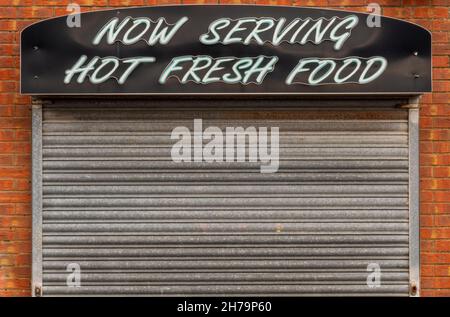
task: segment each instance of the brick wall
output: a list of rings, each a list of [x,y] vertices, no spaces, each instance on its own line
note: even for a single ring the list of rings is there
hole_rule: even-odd
[[[66,14],[66,5],[70,2],[76,2],[82,6],[83,11],[103,9],[118,6],[132,6],[177,3],[239,3],[328,7],[360,11],[366,11],[365,7],[367,3],[376,2],[382,6],[383,15],[404,19],[420,24],[433,32],[433,92],[422,97],[420,117],[421,161],[421,230],[422,296],[450,296],[450,105],[450,70],[449,65],[450,43],[449,0],[311,0],[307,1],[285,0],[274,1],[254,0],[231,1],[161,0],[0,0],[0,296],[30,296],[31,247],[30,142],[31,119],[30,98],[19,95],[19,31],[34,21],[54,16]]]

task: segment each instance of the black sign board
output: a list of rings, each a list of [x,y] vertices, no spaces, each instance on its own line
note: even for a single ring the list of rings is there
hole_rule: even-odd
[[[80,15],[80,26],[69,22],[74,17],[58,17],[33,24],[24,30],[21,37],[21,92],[25,94],[57,95],[88,94],[124,95],[133,94],[320,94],[414,94],[431,91],[431,34],[418,25],[395,19],[352,12],[311,8],[241,5],[182,5],[174,6],[139,7],[84,13]]]

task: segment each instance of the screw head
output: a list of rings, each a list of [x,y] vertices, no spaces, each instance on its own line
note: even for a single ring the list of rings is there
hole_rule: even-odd
[[[416,51],[414,51],[413,54],[414,56],[418,56],[418,52]]]
[[[411,284],[410,292],[412,296],[418,295],[417,294],[417,287],[414,283],[412,286]]]
[[[41,288],[38,286],[36,286],[35,289],[35,296],[41,296]]]

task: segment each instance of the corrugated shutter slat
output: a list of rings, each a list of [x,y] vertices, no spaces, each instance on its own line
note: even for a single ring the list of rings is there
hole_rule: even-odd
[[[43,113],[43,295],[380,295],[409,295],[408,139],[407,111],[395,108],[390,101],[374,101],[356,107],[354,102],[324,103],[321,107],[299,105],[294,101],[242,101],[242,106],[236,108],[237,101],[126,101],[93,101],[59,100],[52,105],[45,105]],[[203,119],[203,126],[280,127],[280,165],[277,174],[260,174],[260,163],[236,162],[210,163],[174,163],[170,157],[170,131],[178,125],[193,129],[193,119]],[[382,269],[381,287],[369,288],[366,283],[368,263],[378,263]],[[77,262],[81,268],[81,287],[68,287],[66,266]]]

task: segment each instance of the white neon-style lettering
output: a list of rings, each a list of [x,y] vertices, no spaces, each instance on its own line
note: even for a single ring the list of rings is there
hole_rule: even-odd
[[[344,60],[343,66],[339,68],[334,77],[334,81],[339,84],[344,82],[346,81],[354,75],[359,69],[360,68],[361,62],[359,59],[355,58],[351,58]],[[347,66],[351,64],[351,63],[355,63],[356,65],[352,72],[343,78],[340,78],[341,73]]]
[[[328,29],[329,29],[336,19],[334,16],[322,30],[321,26],[322,27],[323,20],[319,20],[315,22],[311,28],[305,34],[300,42],[300,44],[304,44],[309,41],[309,36],[315,31],[314,39],[313,42],[316,43],[321,43],[323,40],[323,38]]]
[[[249,22],[256,22],[256,18],[250,18],[246,19],[239,19],[232,29],[228,32],[223,41],[223,44],[228,45],[228,44],[237,43],[242,43],[243,41],[241,37],[232,37],[235,33],[246,30],[248,28],[242,27],[241,26],[241,25]]]
[[[155,57],[138,57],[122,59],[115,57],[107,57],[101,58],[96,56],[89,61],[86,66],[83,66],[87,59],[87,55],[82,55],[74,65],[69,69],[65,71],[64,83],[68,85],[76,74],[78,74],[77,83],[82,84],[87,77],[91,83],[96,84],[102,83],[111,78],[116,79],[119,84],[123,85],[132,73],[140,64],[145,63],[155,62]],[[115,74],[121,63],[129,65],[128,66],[121,76]],[[99,77],[99,72],[109,65],[113,67],[105,74]],[[95,66],[99,60],[101,62],[99,66]]]
[[[301,59],[297,65],[292,70],[285,80],[286,85],[297,84],[317,85],[350,83],[361,84],[367,84],[380,77],[387,67],[387,61],[384,57],[376,56],[371,58],[354,57],[350,57],[338,59],[309,58]],[[350,67],[353,63],[354,64],[349,73],[341,77],[343,72]],[[374,72],[370,72],[378,63],[378,67]],[[365,66],[362,70],[362,61],[365,61]],[[309,74],[301,74],[309,71]],[[300,79],[296,78],[300,73]]]
[[[291,44],[297,44],[304,45],[310,42],[317,45],[325,41],[330,41],[334,42],[334,49],[339,50],[350,35],[351,31],[358,23],[358,17],[355,15],[350,15],[343,18],[334,16],[329,19],[322,17],[317,19],[313,19],[309,17],[303,19],[297,18],[292,20],[286,25],[287,21],[284,17],[277,19],[266,17],[259,18],[255,17],[248,17],[236,19],[222,18],[216,20],[211,23],[208,28],[208,32],[200,36],[200,42],[206,45],[210,45],[221,43],[225,45],[236,43],[247,45],[253,42],[262,45],[267,42],[277,46],[284,42]]]
[[[159,81],[162,85],[167,82],[168,78],[173,77],[177,78],[180,83],[184,84],[190,81],[197,83],[206,84],[214,82],[223,82],[229,84],[241,82],[243,84],[254,83],[261,84],[267,74],[273,71],[275,64],[278,60],[278,57],[272,56],[273,57],[261,56],[248,58],[226,57],[214,58],[210,56],[201,55],[203,56],[186,56],[173,58],[167,66],[160,77]],[[216,73],[214,77],[211,74]]]
[[[375,57],[370,59],[366,62],[366,66],[359,79],[359,83],[362,84],[366,84],[374,80],[380,76],[385,70],[387,66],[387,62],[385,58],[381,57]],[[377,62],[381,64],[379,68],[375,73],[368,77],[366,77],[367,74],[369,70],[373,65],[373,64]]]
[[[162,84],[166,83],[167,79],[171,73],[175,71],[182,70],[183,68],[184,67],[177,65],[183,62],[190,61],[192,60],[192,56],[179,56],[181,57],[176,57],[172,59],[172,60],[162,73],[159,79],[159,83]]]
[[[286,80],[285,83],[289,85],[293,83],[293,80],[296,75],[302,72],[308,71],[311,69],[309,68],[305,68],[304,69],[305,65],[312,63],[317,63],[320,61],[317,59],[304,59],[300,61],[295,68],[291,71]]]
[[[93,45],[98,45],[106,35],[106,42],[111,45],[120,40],[124,45],[131,45],[136,43],[140,40],[145,41],[150,46],[158,44],[164,45],[170,42],[170,41],[184,24],[188,21],[188,17],[182,17],[174,24],[168,24],[164,18],[159,18],[156,22],[144,17],[136,18],[127,17],[118,24],[119,18],[116,17],[112,19],[104,25],[96,35],[92,41]],[[138,34],[132,37],[131,34],[139,25],[144,25],[144,29]],[[132,24],[120,39],[119,34],[123,31],[125,27],[132,19]],[[155,24],[151,33],[147,36],[146,34],[150,32],[151,24]]]
[[[209,83],[222,81],[220,77],[210,77],[213,72],[216,72],[225,69],[225,67],[221,67],[220,64],[231,61],[234,59],[232,58],[221,58],[223,59],[216,60],[212,67],[208,70],[203,79],[203,83],[207,84]]]
[[[115,42],[118,35],[129,21],[130,21],[131,17],[127,17],[117,26],[119,19],[118,17],[112,19],[103,26],[94,38],[92,42],[93,45],[98,45],[101,41],[103,37],[107,34],[107,38],[106,41],[108,44],[112,44]]]
[[[243,58],[238,61],[232,66],[232,70],[235,77],[231,77],[232,74],[228,73],[224,74],[223,79],[225,83],[230,84],[238,83],[242,80],[242,76],[239,70],[248,68],[252,65],[253,61],[251,58]]]
[[[88,56],[84,55],[83,54],[73,66],[72,68],[65,71],[66,77],[65,75],[64,82],[65,84],[69,84],[75,74],[80,73],[80,74],[77,79],[78,84],[79,83],[83,83],[85,79],[89,72],[95,69],[95,65],[99,59],[99,57],[94,57],[87,65],[83,67],[82,65],[86,62]]]
[[[249,82],[250,77],[255,73],[259,73],[256,80],[256,83],[260,84],[263,80],[266,75],[270,72],[273,71],[275,65],[278,60],[278,58],[276,57],[272,57],[269,62],[265,65],[261,67],[260,66],[263,61],[264,61],[264,57],[260,56],[257,60],[251,67],[248,71],[245,72],[245,75],[243,79],[244,82]]]
[[[149,19],[145,18],[140,18],[133,21],[133,24],[126,32],[123,37],[123,43],[126,45],[131,45],[137,43],[144,35],[149,29],[151,25],[151,21]],[[145,26],[143,30],[138,34],[132,38],[130,39],[129,37],[131,33],[134,29],[140,25],[141,24],[145,24]]]
[[[119,62],[116,58],[112,58],[106,57],[108,58],[103,58],[101,61],[101,65],[96,69],[90,77],[90,81],[94,84],[98,84],[104,82],[110,78],[110,77],[116,70],[119,66]],[[101,77],[97,77],[99,72],[106,66],[111,63],[113,63],[113,67],[106,74]]]
[[[305,19],[307,20],[302,21],[302,23],[294,33],[289,41],[290,44],[298,42],[297,39],[297,38],[300,33],[305,27],[312,19],[310,18]]]
[[[130,64],[126,71],[121,76],[118,81],[119,84],[124,84],[132,72],[142,63],[150,63],[155,62],[156,59],[153,57],[139,57],[135,58],[130,58],[123,61],[123,63]]]
[[[352,15],[347,17],[336,25],[333,29],[330,34],[330,38],[334,43],[335,41],[334,50],[340,50],[347,39],[350,37],[351,31],[358,23],[358,18],[356,15]],[[340,28],[344,27],[342,26],[346,26],[343,28],[350,31],[345,32],[340,35],[336,35]]]
[[[183,77],[181,83],[185,83],[189,81],[189,77],[192,77],[194,81],[201,81],[201,79],[197,76],[196,72],[207,68],[211,65],[212,62],[210,57],[208,56],[200,56],[193,60],[191,59],[193,63],[192,67],[190,67]],[[200,64],[203,63],[203,65]]]
[[[336,66],[335,62],[331,60],[322,60],[318,62],[318,66],[312,71],[308,78],[308,81],[310,85],[315,85],[320,83],[321,82],[332,73]],[[322,68],[329,66],[327,67],[329,67],[327,71],[319,77],[315,78],[318,72],[322,70]]]
[[[217,32],[216,30],[219,30],[227,27],[232,22],[228,19],[224,18],[223,19],[219,19],[211,23],[208,29],[208,33],[201,35],[199,39],[202,44],[208,45],[217,44],[220,40],[220,36]],[[213,37],[211,40],[209,37],[209,32],[213,33]]]
[[[281,43],[283,39],[289,32],[299,21],[299,19],[294,20],[285,27],[283,31],[281,31],[281,29],[284,25],[286,23],[286,19],[285,18],[281,18],[276,25],[272,40],[273,45],[277,46]]]
[[[274,22],[273,19],[263,19],[256,22],[256,26],[250,33],[246,38],[244,41],[244,44],[247,45],[254,39],[259,45],[263,45],[264,41],[260,38],[259,34],[268,30],[274,26]],[[261,26],[265,24],[266,26],[264,27]]]
[[[168,31],[168,27],[167,25],[160,30],[160,29],[165,21],[163,18],[159,18],[157,24],[154,29],[149,39],[148,44],[152,46],[159,42],[159,43],[164,45],[169,43],[170,41],[181,27],[188,21],[188,17],[183,17],[175,23],[170,31]]]

